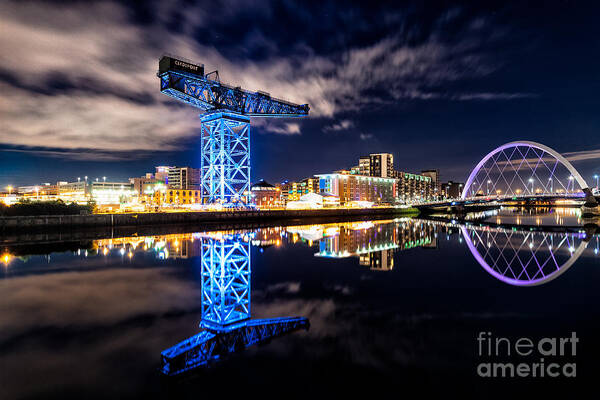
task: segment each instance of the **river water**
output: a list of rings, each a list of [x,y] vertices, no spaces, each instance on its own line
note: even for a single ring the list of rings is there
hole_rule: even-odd
[[[178,227],[175,234],[158,226],[152,234],[65,243],[13,243],[2,248],[0,263],[0,399],[39,398],[195,398],[206,396],[328,397],[364,393],[399,397],[417,390],[423,395],[436,391],[446,397],[491,396],[503,390],[572,393],[596,378],[599,334],[600,274],[599,238],[574,209],[525,210],[505,209],[471,218],[468,222],[414,219],[338,222],[231,230]],[[536,377],[485,377],[481,365],[495,362],[557,364],[558,377],[549,376],[547,367],[539,367]],[[526,337],[535,343],[544,338],[567,338],[578,337],[575,345],[565,339],[563,353],[520,355],[507,344]],[[488,351],[486,338],[506,338],[496,350]],[[566,363],[576,366],[576,377],[564,370]]]

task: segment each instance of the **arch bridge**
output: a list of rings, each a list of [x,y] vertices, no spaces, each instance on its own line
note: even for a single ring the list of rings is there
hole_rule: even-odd
[[[559,153],[549,147],[539,143],[530,141],[514,141],[503,145],[490,152],[478,163],[470,174],[463,188],[460,199],[455,199],[417,204],[416,207],[423,209],[437,209],[445,207],[451,207],[456,209],[467,206],[474,208],[484,208],[487,203],[502,204],[517,201],[539,201],[580,200],[583,204],[584,212],[598,213],[598,202],[586,181],[568,160]]]

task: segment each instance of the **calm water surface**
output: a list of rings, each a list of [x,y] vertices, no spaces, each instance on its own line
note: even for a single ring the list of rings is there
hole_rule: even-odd
[[[416,389],[423,395],[438,391],[448,398],[471,396],[492,396],[507,388],[509,393],[531,391],[574,394],[596,378],[599,336],[600,272],[599,239],[572,209],[546,210],[541,214],[509,209],[483,216],[467,224],[410,219],[298,225],[245,230],[206,231],[183,226],[177,234],[161,232],[159,227],[153,235],[108,238],[101,240],[50,244],[8,245],[2,248],[0,295],[0,399],[39,398],[197,398],[213,396],[253,395],[318,398],[362,393],[365,389],[374,394],[401,397]],[[568,337],[575,331],[579,340],[576,357],[564,357],[561,362],[577,362],[577,378],[481,378],[476,373],[480,362],[477,338],[480,331],[510,338]],[[281,325],[284,317],[303,317],[307,324],[292,327],[242,351],[239,343],[231,355],[225,350],[204,360],[197,353],[185,359],[198,367],[170,378],[159,371],[166,366],[160,354],[188,338],[197,338],[226,313],[227,324]],[[532,230],[529,225],[570,225],[568,231]],[[227,280],[233,270],[249,280]],[[225,336],[213,330],[213,344]],[[184,364],[171,363],[171,372]],[[483,222],[504,224],[500,228]]]

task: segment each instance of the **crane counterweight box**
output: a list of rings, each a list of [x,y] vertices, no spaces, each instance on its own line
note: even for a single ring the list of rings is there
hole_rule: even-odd
[[[163,56],[159,62],[159,75],[169,71],[179,71],[189,73],[203,77],[204,75],[204,65],[199,65],[193,64],[189,62],[180,60],[167,56]]]

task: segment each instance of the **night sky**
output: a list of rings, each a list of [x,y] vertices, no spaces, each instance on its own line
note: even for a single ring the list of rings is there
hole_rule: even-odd
[[[311,105],[309,118],[252,119],[252,181],[262,178],[272,182],[300,178],[356,165],[359,156],[371,152],[392,152],[397,169],[413,172],[439,167],[443,180],[465,180],[473,166],[494,147],[516,139],[539,141],[566,155],[591,185],[593,173],[600,173],[600,115],[598,105],[600,58],[600,6],[577,1],[543,2],[393,2],[264,1],[240,0],[232,1],[143,1],[132,3],[88,1],[2,1],[0,11],[0,186],[31,184],[107,176],[107,180],[124,179],[152,171],[155,165],[199,165],[198,110],[159,93],[158,58],[167,53],[205,64],[206,71],[218,69],[223,82],[253,90],[264,90],[277,97]]]

